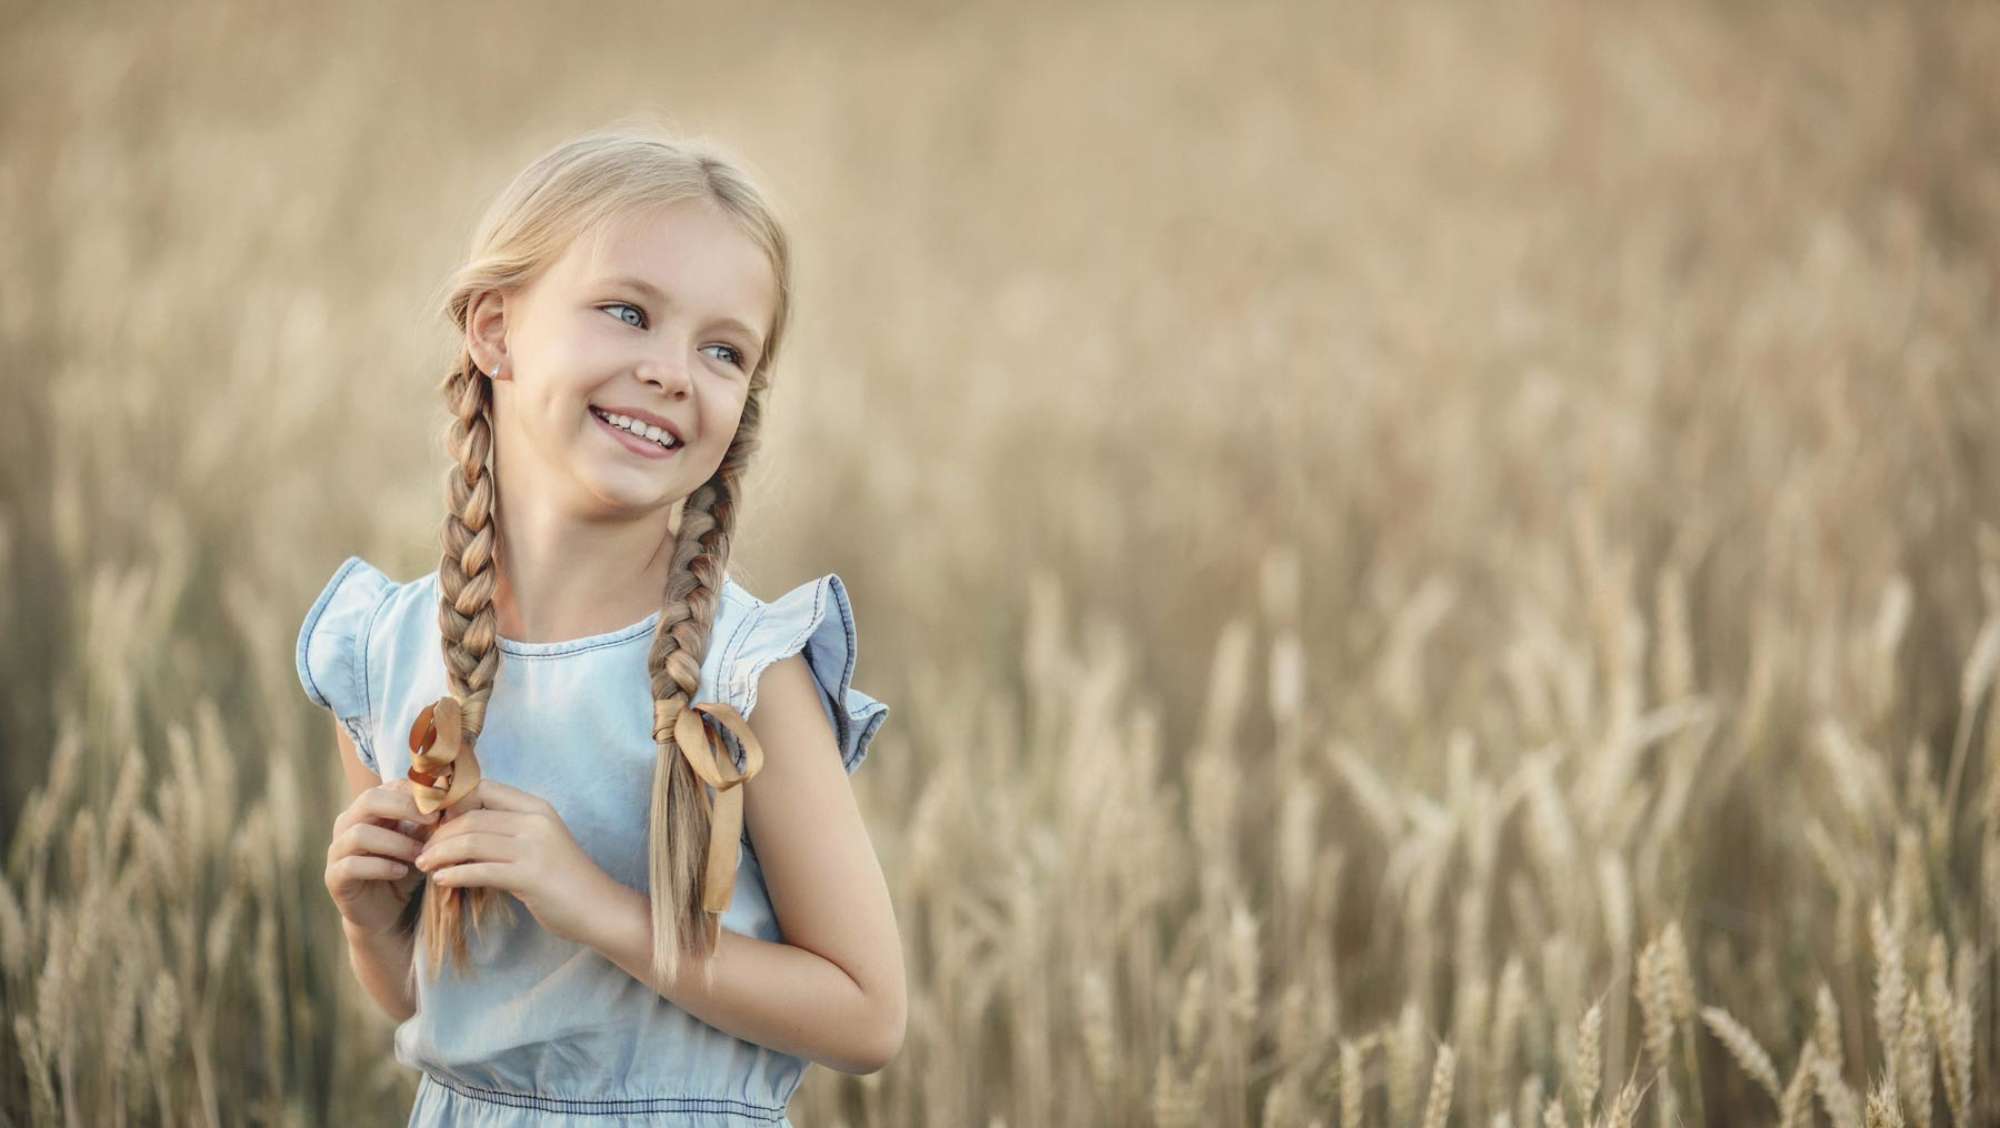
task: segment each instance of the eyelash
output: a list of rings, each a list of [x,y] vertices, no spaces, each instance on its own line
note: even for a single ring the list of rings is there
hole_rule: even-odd
[[[743,363],[743,353],[731,345],[723,344],[719,346],[727,349],[731,357],[730,363],[741,369]],[[598,307],[607,311],[616,308],[629,308],[639,313],[641,317],[645,318],[645,312],[637,306],[630,303],[620,302],[614,302]],[[631,325],[621,317],[621,322]],[[637,329],[644,326],[632,326]]]

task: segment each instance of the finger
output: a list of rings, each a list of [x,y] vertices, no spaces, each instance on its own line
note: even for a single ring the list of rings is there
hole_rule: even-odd
[[[332,880],[330,884],[352,884],[372,880],[396,880],[409,872],[410,866],[392,859],[368,855],[348,855],[330,866],[328,872]]]
[[[390,793],[385,814],[380,806],[366,814],[362,821],[419,838],[426,836],[441,818],[437,813],[426,814],[419,809],[407,790],[407,781],[399,781],[384,787]]]
[[[470,804],[475,807],[524,813],[536,813],[548,808],[546,801],[533,794],[500,782],[489,776],[483,776],[461,802]]]
[[[436,824],[434,821],[407,817],[369,816],[358,821],[358,825],[368,825],[380,827],[419,839],[427,837]]]
[[[382,788],[388,793],[391,806],[397,818],[408,821],[424,823],[435,823],[439,817],[438,812],[425,812],[417,805],[411,782],[406,778],[397,778]]]
[[[336,842],[339,854],[373,854],[411,860],[423,849],[424,844],[411,837],[373,824],[358,824],[348,829]]]
[[[483,832],[503,835],[518,836],[527,830],[524,816],[516,812],[493,809],[485,809],[456,815],[437,828],[429,837],[428,841],[437,842],[468,833]]]
[[[435,822],[435,815],[426,815],[417,807],[413,798],[407,791],[384,785],[363,791],[336,820],[336,831],[347,826],[365,822],[391,826],[400,821],[423,824]]]
[[[518,840],[506,836],[481,832],[472,832],[457,835],[446,841],[430,843],[422,851],[417,863],[421,870],[434,871],[442,867],[476,861],[511,861],[516,860]]]
[[[502,862],[474,862],[455,865],[432,872],[429,881],[440,886],[457,887],[490,887],[513,891],[514,885],[514,868],[511,864]]]

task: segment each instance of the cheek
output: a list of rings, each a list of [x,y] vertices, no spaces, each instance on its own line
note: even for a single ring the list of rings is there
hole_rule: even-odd
[[[714,409],[704,421],[706,433],[713,437],[718,448],[725,451],[732,441],[739,426],[745,404],[744,399],[739,396],[725,399],[714,405]]]

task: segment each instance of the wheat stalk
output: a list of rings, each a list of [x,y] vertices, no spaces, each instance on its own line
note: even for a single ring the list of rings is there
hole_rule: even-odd
[[[1594,1001],[1582,1017],[1578,1029],[1573,1083],[1577,1093],[1579,1116],[1588,1124],[1594,1117],[1594,1105],[1602,1074],[1600,1057],[1603,1019],[1600,1003]]]
[[[1515,1120],[1524,1128],[1534,1128],[1540,1118],[1539,1114],[1543,1107],[1544,1085],[1540,1073],[1531,1071],[1521,1080],[1515,1107]]]
[[[1076,997],[1085,1058],[1093,1083],[1100,1092],[1110,1093],[1114,1091],[1118,1074],[1114,1022],[1114,1004],[1106,977],[1097,968],[1089,968],[1082,975],[1079,990]]]
[[[1868,1096],[1864,1117],[1865,1128],[1904,1128],[1904,1120],[1895,1093],[1892,1081],[1888,1076],[1884,1076]]]
[[[1772,1059],[1748,1029],[1721,1007],[1706,1006],[1701,1009],[1701,1017],[1747,1075],[1754,1080],[1782,1107],[1783,1101],[1782,1088]]]
[[[1456,1057],[1453,1048],[1448,1042],[1440,1046],[1430,1082],[1429,1092],[1421,1128],[1443,1128],[1450,1110]]]
[[[1894,1089],[1898,1062],[1893,1050],[1901,1044],[1901,1024],[1907,988],[1900,938],[1893,929],[1881,902],[1877,901],[1870,907],[1869,930],[1877,961],[1876,1021],[1882,1044],[1892,1051],[1884,1056],[1888,1077]]]
[[[1780,1128],[1798,1128],[1811,1122],[1810,1104],[1813,1092],[1812,1083],[1812,1064],[1816,1056],[1813,1042],[1807,1041],[1802,1047],[1793,1072],[1780,1103]]]
[[[1663,942],[1655,938],[1641,949],[1634,981],[1634,993],[1641,1007],[1645,1051],[1658,1073],[1660,1088],[1657,1104],[1662,1125],[1670,1124],[1676,1114],[1677,1104],[1671,1070],[1671,1046],[1675,1025],[1675,1018],[1671,975],[1667,968]]]
[[[1628,1079],[1621,1088],[1616,1099],[1609,1104],[1605,1121],[1609,1128],[1631,1128],[1635,1122],[1638,1108],[1641,1100],[1641,1093],[1634,1080]]]
[[[4,873],[0,873],[0,974],[9,985],[26,977],[29,962],[29,932],[21,907]]]
[[[1946,975],[1946,947],[1942,936],[1933,934],[1930,943],[1926,1001],[1932,1036],[1945,1082],[1944,1092],[1955,1123],[1960,1128],[1969,1128],[1972,1122],[1972,1057],[1970,1008],[1964,1001],[1953,999]]]
[[[1365,1058],[1369,1045],[1368,1040],[1342,1039],[1339,1050],[1340,1092],[1340,1128],[1364,1128],[1365,1078],[1364,1074]]]
[[[1396,1028],[1387,1043],[1390,1122],[1397,1124],[1410,1124],[1416,1116],[1422,1065],[1426,1047],[1426,1036],[1421,1014],[1414,999],[1405,1001]]]
[[[1817,1056],[1839,1073],[1844,1067],[1843,1042],[1838,1004],[1829,985],[1822,981],[1817,990],[1815,1000],[1816,1023],[1814,1033],[1814,1046]]]
[[[1905,1103],[1910,1110],[1918,1128],[1930,1128],[1932,1120],[1933,1088],[1932,1047],[1927,1032],[1926,1017],[1922,997],[1918,992],[1910,991],[1905,998],[1905,1012],[1900,1023],[1900,1036],[1894,1052],[1897,1060],[1896,1075]]]
[[[1529,1004],[1525,968],[1518,955],[1510,955],[1502,970],[1485,1066],[1490,1088],[1489,1103],[1495,1110],[1505,1108],[1515,1072],[1515,1059],[1521,1025]]]
[[[1860,1108],[1855,1095],[1842,1078],[1832,1062],[1816,1055],[1812,1065],[1815,1088],[1834,1128],[1862,1128]]]

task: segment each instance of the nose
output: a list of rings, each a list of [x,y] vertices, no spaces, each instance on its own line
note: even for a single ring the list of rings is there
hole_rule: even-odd
[[[684,399],[692,390],[692,377],[686,361],[669,358],[655,358],[642,365],[639,372],[640,378],[660,388],[664,394],[674,399]]]

